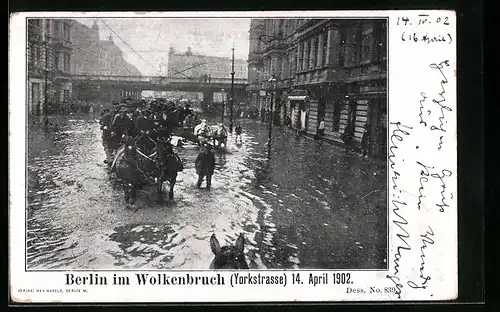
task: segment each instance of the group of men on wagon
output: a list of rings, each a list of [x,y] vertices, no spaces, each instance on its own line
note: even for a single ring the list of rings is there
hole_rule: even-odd
[[[191,123],[198,124],[199,121],[196,114],[191,110],[188,104],[180,108],[176,108],[174,103],[158,103],[154,101],[147,105],[145,101],[141,101],[138,106],[133,104],[131,99],[127,99],[120,103],[113,103],[113,110],[107,109],[103,111],[100,121],[100,127],[102,131],[102,140],[104,149],[106,153],[106,158],[104,162],[111,166],[117,152],[124,141],[134,138],[135,146],[144,154],[148,155],[157,142],[163,142],[171,136],[173,131],[174,127],[185,126],[191,127]],[[207,188],[210,189],[211,179],[215,165],[215,161],[213,153],[209,145],[203,144],[200,154],[197,158],[195,164],[196,170],[199,176],[197,185],[199,188],[203,180],[206,176]],[[204,136],[210,127],[206,124],[206,119],[199,123],[201,130],[198,134]]]
[[[174,103],[162,103],[160,105],[154,101],[147,105],[145,101],[141,101],[141,103],[134,105],[131,99],[127,99],[120,103],[113,103],[113,109],[105,109],[102,113],[100,123],[103,145],[107,156],[104,162],[110,164],[116,151],[119,147],[123,137],[128,136],[136,138],[137,145],[143,152],[147,152],[152,146],[152,140],[154,141],[161,137],[168,138],[171,134],[174,127],[181,125],[185,118],[194,115],[188,104],[181,109],[175,107]]]

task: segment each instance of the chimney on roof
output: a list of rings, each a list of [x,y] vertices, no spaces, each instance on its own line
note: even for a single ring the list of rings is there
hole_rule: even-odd
[[[169,52],[169,54],[174,54],[175,52],[174,48],[172,47],[170,47]]]
[[[192,55],[191,47],[188,47],[187,50],[186,55]]]
[[[98,31],[99,29],[98,24],[97,26],[97,22],[95,19],[91,28],[91,30]]]
[[[94,43],[98,43],[99,41],[99,28],[96,21],[94,19],[94,22],[91,28],[91,32],[92,40]]]

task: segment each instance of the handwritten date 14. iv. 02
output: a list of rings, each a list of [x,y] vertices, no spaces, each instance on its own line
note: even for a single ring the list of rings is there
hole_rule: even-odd
[[[438,24],[439,25],[450,25],[448,17],[439,17],[441,16],[434,17],[430,17],[430,15],[426,14],[420,14],[419,13],[418,18],[415,19],[404,16],[402,17],[398,17],[397,20],[396,25],[401,26],[399,25],[408,26],[417,25],[417,26],[424,25]]]

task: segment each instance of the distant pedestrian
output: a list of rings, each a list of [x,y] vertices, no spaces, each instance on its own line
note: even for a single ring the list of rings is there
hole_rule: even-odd
[[[211,147],[207,144],[203,144],[202,149],[195,161],[195,168],[198,175],[197,187],[200,188],[204,178],[206,177],[206,187],[209,191],[211,187],[211,182],[215,167],[215,158],[214,154],[211,149]]]
[[[367,123],[365,123],[364,128],[364,130],[361,143],[362,153],[362,157],[366,158],[368,155],[370,147],[371,137],[370,125]]]
[[[237,125],[235,128],[236,140],[237,143],[238,139],[238,137],[241,143],[242,140],[242,129],[241,125]]]
[[[320,139],[324,134],[324,130],[325,124],[323,116],[321,119],[320,117],[320,122],[319,122],[317,130],[316,139]]]
[[[346,145],[346,150],[350,150],[352,146],[352,142],[354,138],[355,124],[355,119],[354,115],[353,106],[356,105],[352,102],[350,102],[348,107],[347,116],[347,124],[341,137],[341,138]]]

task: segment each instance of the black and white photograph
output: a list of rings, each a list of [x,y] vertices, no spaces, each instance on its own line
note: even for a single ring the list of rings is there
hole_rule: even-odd
[[[387,18],[165,18],[132,17],[124,18],[100,16],[69,18],[27,18],[26,66],[26,146],[27,160],[26,183],[26,271],[84,270],[337,269],[362,270],[383,270],[388,268],[388,176],[387,171],[388,83]]]
[[[457,57],[456,12],[440,10],[385,11],[58,12],[22,12],[11,16],[9,50],[9,257],[11,301],[22,304],[174,303],[313,302],[454,300],[458,297]]]

